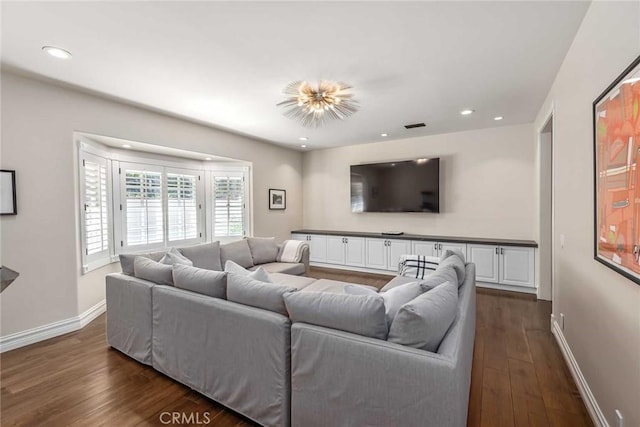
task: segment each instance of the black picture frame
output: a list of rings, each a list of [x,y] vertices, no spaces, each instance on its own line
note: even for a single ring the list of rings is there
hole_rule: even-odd
[[[0,186],[0,215],[17,215],[17,203],[15,170],[6,170],[2,169],[0,172],[0,181],[4,184]],[[1,202],[9,200],[9,206],[4,206]]]
[[[269,210],[286,210],[286,190],[280,189],[269,189]]]
[[[640,206],[636,206],[635,200],[640,200],[640,194],[632,199],[627,195],[626,199],[611,201],[610,208],[619,210],[628,208],[633,211],[631,227],[627,227],[625,222],[607,225],[606,216],[606,197],[601,197],[607,192],[609,175],[614,176],[614,169],[618,170],[615,174],[620,175],[629,174],[622,179],[617,178],[620,183],[627,186],[619,193],[630,192],[632,185],[631,181],[638,172],[631,173],[635,167],[640,167],[640,135],[635,134],[625,141],[621,138],[613,142],[612,147],[603,147],[604,143],[599,144],[599,131],[603,131],[608,136],[608,124],[602,123],[603,127],[599,128],[599,116],[606,122],[606,110],[599,114],[599,107],[603,106],[618,96],[622,97],[618,100],[621,105],[626,93],[620,91],[626,79],[630,85],[640,84],[640,79],[636,80],[640,73],[640,55],[594,100],[592,105],[593,159],[593,167],[594,233],[593,237],[594,245],[594,259],[598,262],[640,285],[640,236],[637,229],[640,224]],[[628,144],[634,144],[622,149],[629,153],[624,167],[612,165],[609,149],[613,151],[613,147],[616,143],[621,145]],[[638,176],[633,191],[640,191]],[[636,237],[632,236],[633,232],[629,228],[636,229]],[[602,164],[602,160],[606,160],[606,165]],[[630,260],[632,268],[628,267]],[[610,155],[607,159],[604,154]],[[632,74],[636,76],[631,79]],[[619,232],[624,229],[624,233]]]

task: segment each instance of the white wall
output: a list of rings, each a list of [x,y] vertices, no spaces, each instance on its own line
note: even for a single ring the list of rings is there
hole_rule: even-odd
[[[423,234],[494,238],[535,239],[536,220],[535,203],[535,152],[534,131],[532,125],[519,125],[464,132],[414,138],[313,151],[305,154],[303,159],[304,221],[304,228],[364,231],[376,232],[392,230]],[[421,157],[440,157],[440,214],[414,213],[352,213],[350,205],[350,164],[420,158]]]
[[[554,315],[565,314],[564,334],[586,380],[609,424],[615,427],[614,410],[619,408],[625,417],[624,426],[640,426],[640,309],[640,286],[595,261],[593,257],[593,243],[594,235],[592,102],[640,53],[640,2],[593,2],[588,11],[535,123],[536,129],[543,125],[551,106],[555,104],[554,142],[555,196],[554,277]],[[560,234],[566,235],[564,248],[559,246]]]
[[[19,214],[14,217],[2,216],[2,263],[22,273],[20,277],[0,295],[0,337],[76,316],[104,299],[104,274],[120,269],[117,263],[80,276],[79,221],[77,198],[78,174],[73,132],[78,131],[121,138],[223,156],[253,162],[253,200],[254,234],[260,236],[275,236],[280,239],[287,238],[291,230],[300,227],[302,222],[301,153],[88,94],[3,71],[1,86],[2,118],[2,168],[16,170]],[[287,189],[287,209],[283,211],[268,211],[268,188]]]

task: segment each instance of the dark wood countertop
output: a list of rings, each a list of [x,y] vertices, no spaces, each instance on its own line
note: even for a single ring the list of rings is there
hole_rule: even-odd
[[[460,237],[452,236],[418,235],[420,234],[412,234],[392,235],[380,233],[333,230],[322,230],[302,229],[292,231],[290,233],[303,234],[331,235],[357,237],[382,238],[403,240],[430,241],[460,243],[470,243],[491,245],[500,246],[510,246],[529,247],[538,248],[538,243],[531,240],[499,239],[495,238]]]

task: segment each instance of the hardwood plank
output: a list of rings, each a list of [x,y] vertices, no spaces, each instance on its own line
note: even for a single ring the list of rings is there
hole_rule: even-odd
[[[510,427],[514,426],[514,420],[513,407],[508,373],[485,366],[483,374],[482,404],[481,427]]]

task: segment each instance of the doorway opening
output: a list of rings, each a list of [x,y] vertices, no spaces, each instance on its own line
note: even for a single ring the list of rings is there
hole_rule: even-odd
[[[538,269],[539,273],[538,294],[538,299],[553,301],[553,282],[554,278],[553,259],[554,244],[553,233],[554,192],[553,188],[554,178],[553,154],[554,150],[554,127],[553,112],[551,112],[546,122],[539,131],[539,245],[539,260]]]

